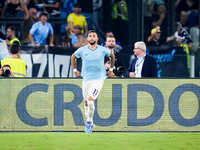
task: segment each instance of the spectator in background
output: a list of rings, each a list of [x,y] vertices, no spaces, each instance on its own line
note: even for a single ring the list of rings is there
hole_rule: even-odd
[[[84,29],[81,32],[86,35],[87,35],[88,31],[87,23],[86,18],[82,15],[81,14],[81,9],[82,11],[80,4],[78,3],[77,2],[74,6],[74,12],[70,14],[69,15],[67,19],[68,27],[65,29],[67,30],[69,29],[70,34],[73,33],[74,33],[74,26],[79,25]]]
[[[114,0],[113,7],[112,18],[113,16],[113,29],[116,39],[120,41],[122,45],[128,45],[128,35],[129,37],[128,32],[129,34],[128,29],[128,16],[127,1],[125,0]],[[125,33],[127,34],[124,34]]]
[[[14,17],[18,16],[18,10],[20,10],[20,1],[18,0],[6,0],[6,1],[1,14],[2,17],[6,16],[10,17]]]
[[[198,4],[199,6],[198,2],[198,0],[193,6],[188,18],[187,21],[189,28],[189,29],[194,26],[195,26],[196,20],[198,19],[199,15],[199,11]]]
[[[42,12],[46,11],[45,10],[43,4],[44,1],[42,0],[31,0],[29,1],[31,2],[27,3],[27,7],[28,9],[31,8],[36,8],[36,9],[38,13],[39,16]],[[33,2],[32,3],[32,1],[33,1]]]
[[[188,17],[188,13],[185,11],[181,11],[180,18],[180,22],[182,26],[183,30],[184,28],[189,34],[189,27],[187,21]]]
[[[67,18],[69,14],[73,12],[74,4],[77,3],[76,0],[70,1],[72,0],[64,0],[64,2],[62,6],[63,6],[61,13],[61,17],[63,18]],[[66,29],[67,25],[68,26],[66,22],[65,24],[61,24],[61,34],[64,35],[68,32]]]
[[[197,18],[195,26],[190,29],[190,34],[192,42],[193,40],[193,45],[192,45],[195,52],[196,52],[199,47],[199,21]]]
[[[41,13],[40,17],[40,21],[33,24],[32,28],[30,30],[29,34],[29,38],[32,44],[32,46],[39,47],[39,46],[47,44],[47,38],[49,35],[50,40],[48,41],[50,41],[49,45],[52,46],[54,46],[53,42],[54,40],[54,32],[52,27],[50,23],[47,22],[48,18],[48,14],[44,12],[42,13]]]
[[[181,12],[184,11],[188,12],[194,4],[194,0],[177,0],[175,1],[175,5],[176,9],[175,10],[176,14],[175,12],[176,16],[175,17],[176,21],[179,21],[180,19]]]
[[[148,25],[152,23],[152,15],[157,13],[153,10],[156,0],[143,0],[144,10],[144,23],[145,33],[144,31],[145,35],[144,36],[146,37],[151,34],[149,33],[151,30],[151,26]]]
[[[134,55],[138,56],[136,57],[132,60],[131,64],[128,69],[126,74],[127,74],[128,77],[132,78],[149,77],[157,77],[157,66],[156,59],[151,56],[147,54],[146,53],[146,47],[145,43],[141,41],[142,42],[136,42],[134,46]]]
[[[105,47],[107,47],[111,52],[111,53],[115,55],[115,63],[113,69],[117,69],[118,67],[122,66],[121,61],[121,56],[119,52],[118,54],[118,52],[114,50],[116,43],[114,36],[108,36],[106,39],[106,43]],[[108,60],[109,62],[111,58],[109,57],[105,57],[105,64]]]
[[[19,43],[15,42],[15,44],[14,42],[12,46],[11,44],[10,51],[11,57],[9,58],[3,59],[0,63],[1,63],[0,65],[1,67],[5,65],[9,65],[10,67],[11,69],[12,67],[12,72],[15,77],[25,77],[26,75],[27,66],[24,60],[21,59],[20,50],[20,48]]]
[[[182,28],[182,26],[180,22],[178,22],[175,24],[175,28],[177,31],[175,33],[176,40],[177,42],[177,46],[182,47],[183,47],[187,55],[187,64],[189,72],[190,72],[190,54],[193,49],[192,46],[192,41],[189,36],[188,32]]]
[[[43,7],[44,5],[44,9],[50,16],[51,17],[60,17],[60,0],[44,0]],[[53,24],[52,24],[54,32],[54,45],[57,46],[59,45],[60,37],[61,39],[60,34],[60,24],[55,23]]]
[[[27,8],[26,3],[22,1],[21,3],[23,14],[23,19],[22,34],[23,32],[21,43],[23,45],[29,45],[31,42],[28,36],[29,34],[29,32],[32,26],[35,22],[39,21],[39,18],[37,16],[37,10],[34,8],[30,8],[28,11]]]
[[[43,6],[44,6],[46,12],[50,14],[48,15],[55,17],[59,17],[60,15],[59,4],[60,6],[60,0],[44,0]]]
[[[157,8],[158,12],[157,10],[157,13],[152,16],[152,24],[153,28],[157,28],[155,27],[160,26],[161,30],[162,30],[162,34],[163,36],[167,36],[167,24],[168,26],[167,17],[166,8],[165,4],[161,3],[160,3]]]
[[[14,26],[9,26],[7,29],[7,30],[6,34],[8,39],[5,40],[7,45],[12,45],[15,41],[19,42],[20,45],[20,40],[15,36],[16,32],[16,27]]]
[[[9,58],[10,57],[7,45],[5,41],[6,40],[4,40],[0,38],[0,61],[6,58]]]
[[[152,15],[157,13],[153,10],[156,0],[144,0],[144,13],[145,19],[150,20],[151,20]],[[149,20],[148,22],[150,22]]]
[[[114,42],[116,43],[114,46],[115,51],[119,52],[122,48],[120,42],[118,41]],[[114,36],[113,32],[109,31],[107,31],[106,34],[105,38],[107,39],[109,37],[114,37]],[[100,45],[104,46],[106,45],[106,42],[105,42]]]
[[[35,1],[37,0],[26,0],[26,5],[28,10],[31,8],[36,8],[34,9],[38,8],[36,6],[35,7],[36,3]],[[25,0],[24,1],[25,3]]]
[[[93,19],[94,21],[93,16],[93,0],[77,0],[80,5],[82,10],[81,9],[81,14],[87,18],[87,25],[89,29],[89,30],[94,29],[96,28],[93,26]]]
[[[20,0],[6,0],[4,6],[2,10],[1,17],[21,17],[20,13],[21,14],[22,14],[20,10],[21,10],[20,4]],[[2,25],[3,29],[2,27],[2,32],[4,33],[6,32],[6,28],[13,25],[14,24],[9,24],[7,23],[6,25]],[[15,24],[16,29],[19,31],[21,31],[19,30],[20,28],[20,24]],[[20,33],[21,32],[17,32],[16,34],[19,38],[21,36]]]
[[[66,35],[62,37],[62,47],[71,47],[70,40],[69,36],[67,35]]]
[[[103,6],[102,8],[103,0],[93,0],[93,17],[95,25],[99,28],[102,28],[103,24],[102,18],[103,8],[102,10]]]
[[[0,16],[1,16],[4,5],[6,0],[1,0],[0,3]]]
[[[63,6],[63,10],[65,14],[63,17],[67,17],[68,15],[74,11],[74,6],[77,2],[77,0],[64,0]]]
[[[73,47],[78,48],[84,46],[88,44],[88,42],[85,35],[82,33],[81,34],[82,28],[80,25],[76,25],[75,27],[74,25],[74,33],[71,33],[71,43]]]
[[[175,36],[174,35],[170,37],[161,36],[161,32],[163,31],[160,30],[160,26],[157,26],[157,27],[151,30],[151,35],[148,37],[146,45],[149,46],[160,46],[166,43],[167,42],[171,41],[171,40],[175,39]]]
[[[178,22],[175,24],[175,28],[176,30],[175,35],[177,42],[177,46],[180,46],[182,44],[187,44],[189,48],[190,47],[191,47],[192,40],[190,38],[189,34],[186,30],[182,28],[182,26],[180,22]]]

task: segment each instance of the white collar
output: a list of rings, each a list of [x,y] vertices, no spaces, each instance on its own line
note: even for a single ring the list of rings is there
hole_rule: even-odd
[[[137,56],[138,59],[142,59],[146,56],[146,52],[142,57]]]

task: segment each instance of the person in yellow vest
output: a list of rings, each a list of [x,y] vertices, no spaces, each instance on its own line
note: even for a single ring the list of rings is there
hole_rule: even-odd
[[[113,6],[113,14],[112,12],[113,19],[116,19],[118,16],[121,17],[122,20],[124,20],[128,21],[128,14],[127,5],[125,0],[115,0]]]
[[[24,60],[21,59],[21,56],[19,52],[20,48],[19,44],[16,43],[18,42],[14,42],[11,46],[10,49],[10,53],[11,57],[9,58],[3,59],[0,63],[1,67],[5,65],[9,65],[10,67],[11,69],[12,67],[12,72],[15,77],[26,77],[26,74],[27,66]]]
[[[128,13],[127,4],[126,0],[114,0],[113,7],[112,16],[113,20],[112,24],[113,28],[113,30],[115,37],[119,42],[120,40],[121,45],[128,45],[128,36],[129,38],[128,33],[129,33],[128,30],[129,26],[128,25]]]
[[[85,16],[81,15],[81,9],[82,11],[80,4],[78,3],[77,2],[74,6],[74,12],[68,15],[67,19],[68,27],[66,27],[67,32],[69,30],[70,33],[68,34],[70,34],[75,32],[75,28],[73,28],[77,25],[79,25],[83,28],[81,32],[82,33],[86,35],[88,34],[88,29],[87,22]]]
[[[5,40],[7,45],[12,45],[15,41],[19,42],[19,43],[21,46],[20,41],[15,35],[16,31],[16,27],[14,26],[9,26],[7,29],[7,30],[6,34],[8,39]]]

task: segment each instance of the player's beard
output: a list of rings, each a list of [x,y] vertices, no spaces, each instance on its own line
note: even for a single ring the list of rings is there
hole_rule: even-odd
[[[90,42],[92,41],[89,41],[90,45],[92,45],[96,44],[96,41]]]
[[[109,49],[113,49],[115,47],[113,46],[108,46]]]
[[[76,11],[77,14],[81,14],[81,11]]]

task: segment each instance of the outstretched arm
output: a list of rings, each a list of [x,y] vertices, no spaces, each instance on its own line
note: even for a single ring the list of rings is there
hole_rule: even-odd
[[[156,29],[156,31],[148,37],[148,42],[151,42],[155,36],[155,35],[158,31],[159,29],[160,31],[160,26],[157,26]]]
[[[43,3],[44,7],[57,8],[59,7],[59,2],[56,2],[56,3],[52,5],[53,4],[49,4]]]
[[[7,9],[8,1],[6,1],[6,4],[5,2],[4,6],[2,10],[1,17],[4,17],[5,13]]]
[[[27,7],[27,1],[25,0],[26,1],[20,0],[21,7],[23,14],[23,19],[26,20],[29,18],[29,15]]]

